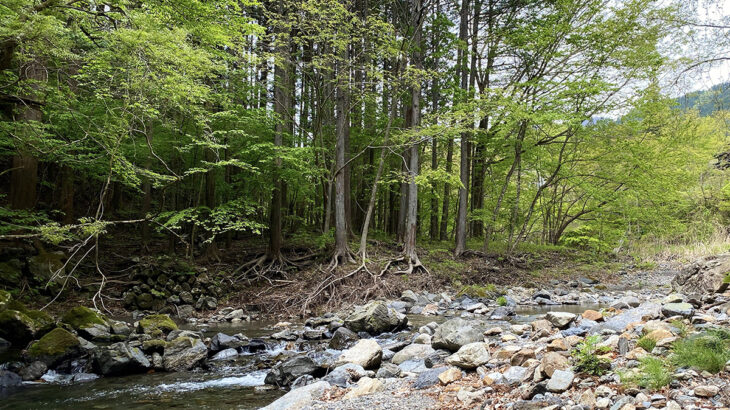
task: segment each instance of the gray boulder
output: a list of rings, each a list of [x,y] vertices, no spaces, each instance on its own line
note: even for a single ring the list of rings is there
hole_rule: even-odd
[[[682,269],[672,282],[672,287],[674,291],[683,293],[687,295],[702,295],[710,293],[721,293],[728,289],[729,284],[724,281],[730,271],[730,254],[723,254],[721,255],[706,257],[698,260]]]
[[[376,373],[376,378],[396,378],[400,376],[401,372],[400,367],[394,364],[390,363],[383,363]]]
[[[490,358],[489,347],[488,343],[480,342],[475,342],[463,346],[455,353],[446,359],[446,363],[465,369],[474,369],[488,362]]]
[[[237,350],[232,348],[228,348],[220,351],[214,355],[211,359],[211,360],[216,361],[224,361],[233,360],[238,357],[238,353]]]
[[[447,367],[439,367],[421,372],[416,379],[413,384],[413,388],[418,389],[422,389],[437,385],[440,381],[438,377],[449,368]]]
[[[560,393],[565,391],[570,388],[572,384],[574,379],[574,375],[572,371],[568,370],[555,370],[552,376],[548,382],[546,387],[548,391],[556,393]]]
[[[522,382],[526,375],[527,375],[528,369],[524,367],[520,366],[512,366],[501,375],[504,377],[504,382],[509,385],[516,385]]]
[[[234,336],[230,336],[222,333],[218,333],[211,338],[210,349],[215,352],[227,349],[237,349],[247,344],[246,342]]]
[[[398,365],[408,360],[417,359],[424,359],[436,351],[429,345],[421,344],[412,344],[399,351],[392,357],[391,362],[396,365]]]
[[[38,380],[48,369],[47,365],[41,361],[35,361],[30,364],[19,371],[18,375],[19,374],[23,381],[31,381]]]
[[[350,363],[337,367],[321,379],[328,382],[333,385],[339,386],[344,388],[348,386],[351,382],[355,382],[361,378],[372,375],[372,371],[368,372],[362,366]]]
[[[483,331],[483,326],[477,322],[465,320],[461,318],[453,318],[441,324],[436,330],[432,339],[432,346],[435,348],[443,348],[452,351],[456,351],[465,345],[476,342],[480,342],[484,340]]]
[[[314,383],[292,390],[269,405],[260,410],[290,410],[306,408],[312,404],[315,399],[319,398],[330,385],[327,381],[319,381]]]
[[[329,347],[333,349],[339,350],[343,350],[348,348],[355,344],[359,339],[358,335],[354,332],[344,327],[340,327],[335,331],[329,343]]]
[[[354,332],[366,332],[372,335],[377,335],[386,332],[392,331],[404,327],[407,323],[407,317],[394,309],[388,308],[384,302],[380,301],[373,301],[363,306],[357,307],[353,313],[345,319],[344,324],[346,327]]]
[[[695,309],[691,304],[682,302],[680,303],[668,303],[663,306],[661,310],[662,314],[666,317],[678,316],[691,317],[693,314]]]
[[[167,344],[164,350],[163,359],[163,366],[166,371],[173,371],[188,370],[207,357],[207,348],[200,339],[186,336],[179,336]]]
[[[362,339],[349,349],[345,350],[336,362],[337,365],[341,364],[352,363],[359,365],[366,369],[377,368],[380,364],[382,360],[382,349],[374,339]]]
[[[22,378],[17,374],[10,371],[4,370],[0,370],[0,392],[2,389],[16,387],[22,385]]]
[[[105,376],[110,375],[123,375],[143,372],[151,367],[151,363],[139,348],[135,347],[130,347],[126,342],[119,342],[106,347],[98,347],[92,354],[92,359],[93,365],[97,372]]]
[[[564,329],[577,318],[577,315],[567,312],[548,312],[545,318],[554,326],[560,329]]]
[[[265,378],[265,383],[273,385],[286,386],[292,383],[293,381],[301,376],[314,374],[319,368],[313,360],[306,356],[297,356],[276,365],[267,374]]]

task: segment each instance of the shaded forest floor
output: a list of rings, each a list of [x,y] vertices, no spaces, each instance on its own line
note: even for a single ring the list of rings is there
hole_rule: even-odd
[[[399,249],[392,240],[377,239],[369,241],[367,269],[358,268],[359,263],[342,265],[333,271],[327,270],[331,250],[325,245],[318,245],[316,237],[291,238],[283,251],[288,258],[302,258],[301,265],[282,272],[244,272],[239,269],[243,264],[256,258],[266,250],[260,239],[232,241],[229,248],[221,247],[218,258],[201,256],[191,260],[185,258],[182,248],[172,255],[165,241],[154,243],[145,254],[139,250],[139,241],[116,234],[99,258],[100,266],[107,277],[102,293],[105,308],[115,314],[126,314],[131,309],[123,303],[123,293],[142,282],[134,273],[174,262],[196,273],[212,276],[221,290],[217,296],[217,310],[230,306],[255,314],[292,317],[332,310],[380,297],[396,298],[405,290],[440,292],[447,291],[451,294],[467,294],[471,296],[495,296],[508,287],[517,286],[550,288],[561,282],[588,278],[600,282],[600,286],[609,286],[621,280],[622,274],[657,269],[657,262],[642,262],[627,255],[606,254],[564,247],[525,245],[511,254],[497,250],[486,253],[477,251],[481,244],[476,240],[471,242],[466,256],[454,259],[452,242],[437,242],[421,241],[418,250],[421,260],[428,271],[408,275],[397,273],[402,266],[394,265],[386,271],[382,271],[385,265],[399,256]],[[74,304],[87,304],[98,290],[99,276],[93,269],[93,260],[81,264],[75,275],[80,286],[67,292],[48,309],[61,312]],[[49,298],[25,297],[30,305],[44,304]],[[665,261],[660,266],[676,268],[684,261]],[[214,311],[201,311],[198,316],[206,316]]]

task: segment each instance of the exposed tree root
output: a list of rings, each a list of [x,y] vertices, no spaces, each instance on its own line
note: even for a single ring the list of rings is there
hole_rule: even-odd
[[[335,251],[329,264],[328,263],[327,271],[330,272],[334,271],[338,266],[343,265],[349,263],[356,263],[355,254],[348,249],[350,248],[346,248]]]
[[[401,255],[400,257],[393,259],[389,260],[381,271],[379,276],[385,275],[392,266],[397,266],[402,264],[407,263],[407,267],[404,269],[400,269],[394,272],[396,274],[404,274],[408,275],[421,272],[423,273],[430,274],[429,270],[423,265],[417,255]]]
[[[263,279],[269,282],[269,284],[273,285],[272,279],[268,276],[280,275],[286,278],[290,271],[299,269],[306,264],[307,261],[313,258],[314,254],[302,256],[292,259],[288,258],[279,252],[274,255],[266,253],[243,264],[233,272],[233,277],[232,282],[237,282],[242,280],[246,280],[250,283],[255,280]]]

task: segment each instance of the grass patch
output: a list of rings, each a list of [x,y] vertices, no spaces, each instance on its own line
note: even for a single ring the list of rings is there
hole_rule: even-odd
[[[477,285],[462,285],[457,295],[459,296],[464,295],[471,297],[488,297],[493,294],[497,292],[497,287],[493,284]]]
[[[669,364],[656,357],[645,357],[640,360],[640,364],[636,372],[628,374],[620,374],[622,383],[639,386],[639,387],[653,390],[657,390],[669,384],[672,380],[672,370]]]
[[[503,296],[501,296],[496,299],[497,306],[506,306],[508,302],[507,303],[507,299]]]
[[[713,329],[691,337],[679,340],[674,343],[672,348],[673,352],[672,359],[673,363],[680,367],[687,367],[702,371],[703,370],[713,373],[719,373],[724,367],[727,361],[730,360],[730,332],[726,329]]]
[[[654,339],[644,336],[637,341],[637,346],[642,348],[643,349],[648,352],[652,352],[652,351],[656,346],[657,342]]]
[[[680,338],[684,338],[688,335],[690,328],[683,320],[674,319],[676,320],[671,321],[670,324],[672,327],[676,329],[676,333]]]
[[[598,347],[597,345],[601,340],[600,336],[589,336],[572,351],[572,355],[575,359],[575,370],[592,375],[599,376],[607,372],[610,368],[610,360],[598,356],[601,354],[606,353],[611,349],[607,347]]]

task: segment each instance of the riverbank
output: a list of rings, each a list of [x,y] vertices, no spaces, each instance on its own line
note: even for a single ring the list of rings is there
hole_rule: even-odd
[[[505,287],[488,296],[472,296],[445,291],[439,293],[405,290],[395,299],[383,299],[307,318],[284,321],[251,319],[243,310],[228,307],[207,318],[188,318],[179,329],[152,331],[143,319],[125,323],[130,331],[121,342],[103,341],[105,334],[90,335],[88,328],[68,329],[80,340],[82,332],[93,346],[82,343],[87,355],[69,356],[68,368],[54,364],[43,374],[28,374],[33,363],[27,352],[20,356],[27,361],[5,364],[5,368],[25,375],[28,380],[15,391],[5,390],[5,403],[12,408],[25,408],[29,402],[52,407],[117,403],[122,408],[143,408],[150,405],[190,406],[216,408],[256,408],[273,402],[272,408],[289,408],[282,403],[297,403],[319,409],[390,408],[563,408],[720,408],[727,403],[728,369],[723,351],[713,352],[711,346],[730,347],[728,324],[729,295],[725,286],[698,294],[675,292],[713,286],[713,281],[694,279],[669,285],[677,271],[657,269],[639,277],[628,271],[607,284],[588,277],[558,280],[539,287]],[[124,368],[132,375],[118,376],[125,372],[103,372],[105,357],[113,364],[126,350],[118,344],[142,350],[134,366]],[[113,337],[125,322],[104,318]],[[696,363],[684,353],[701,351],[707,359]],[[723,260],[714,270],[730,269],[730,262]],[[712,269],[704,269],[699,277],[710,278]],[[178,347],[180,338],[190,343]]]

